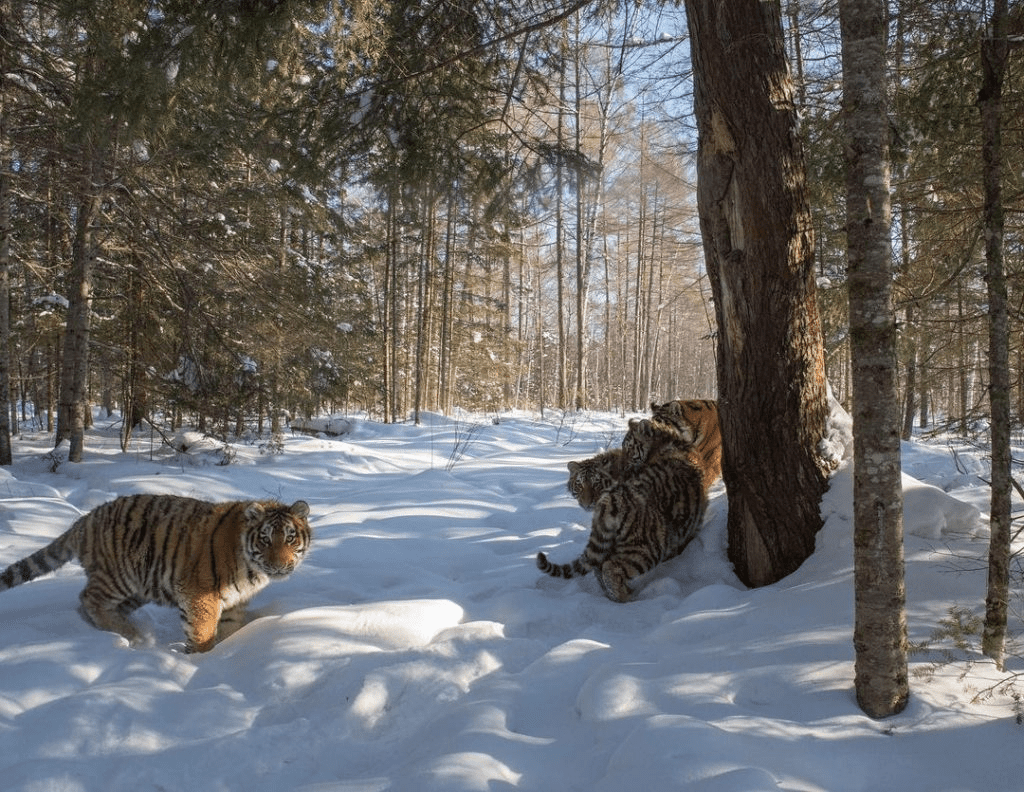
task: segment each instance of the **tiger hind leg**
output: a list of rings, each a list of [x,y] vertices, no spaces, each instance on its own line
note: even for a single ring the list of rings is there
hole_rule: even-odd
[[[80,603],[79,612],[87,623],[100,630],[118,633],[128,640],[131,644],[139,644],[144,637],[128,616],[142,604],[137,598],[132,597],[120,600],[111,596],[110,588],[97,578],[90,578],[80,595]]]
[[[597,577],[606,596],[613,601],[622,603],[630,600],[634,592],[628,583],[654,569],[663,558],[648,542],[635,541],[619,545],[614,553],[605,560],[596,571]]]
[[[610,599],[616,602],[623,603],[629,601],[634,593],[628,585],[628,581],[631,577],[624,566],[617,560],[613,558],[605,561],[601,566],[596,576],[605,595]]]

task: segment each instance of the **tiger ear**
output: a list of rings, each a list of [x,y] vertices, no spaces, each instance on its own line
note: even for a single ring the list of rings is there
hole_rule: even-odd
[[[570,473],[574,473],[581,467],[579,462],[574,461],[570,461],[567,463],[567,467]]]
[[[309,505],[303,500],[297,500],[290,508],[291,514],[300,518],[304,518],[308,516],[309,512]]]
[[[262,520],[265,515],[265,510],[263,505],[257,501],[253,501],[247,505],[244,511],[244,516],[248,521],[255,522]]]

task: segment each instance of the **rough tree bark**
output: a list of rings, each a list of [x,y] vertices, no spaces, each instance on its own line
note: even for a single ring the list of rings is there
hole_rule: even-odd
[[[1004,212],[1001,193],[1002,169],[1001,136],[1002,88],[1009,54],[1009,41],[1007,35],[1008,0],[995,0],[989,28],[981,43],[982,85],[977,101],[982,123],[982,143],[986,272],[989,312],[989,397],[991,416],[991,478],[990,537],[985,621],[981,650],[1002,669],[1004,660],[1009,594],[1009,568],[1011,553],[1011,470],[1010,415],[1009,335],[1007,286],[1003,262]]]
[[[698,205],[705,255],[714,298],[718,330],[718,389],[724,449],[723,474],[729,497],[729,555],[742,582],[754,586],[769,584],[794,571],[813,551],[820,526],[820,497],[827,488],[829,467],[818,452],[828,415],[822,336],[817,305],[810,212],[806,199],[803,153],[798,133],[792,81],[786,60],[779,4],[745,0],[687,0],[698,132]]]
[[[57,427],[55,435],[55,446],[67,439],[69,443],[68,461],[81,462],[84,448],[84,434],[87,423],[90,322],[92,295],[92,272],[96,253],[95,226],[101,207],[100,181],[102,169],[98,155],[92,147],[88,147],[78,204],[71,265],[68,277],[68,306],[61,364]]]
[[[886,10],[884,0],[840,0],[843,72],[843,110],[846,123],[848,278],[853,398],[854,465],[855,659],[855,686],[858,703],[868,716],[885,717],[902,711],[909,698],[905,604],[900,443],[901,417],[897,388],[896,323],[892,300],[891,214],[886,93]]]
[[[0,56],[0,465],[12,464],[10,385],[10,281],[11,247],[10,185],[12,160],[12,153],[6,134],[8,113],[6,76],[9,67],[6,49]],[[10,39],[4,20],[8,18],[7,2],[0,5],[0,37],[6,44]]]

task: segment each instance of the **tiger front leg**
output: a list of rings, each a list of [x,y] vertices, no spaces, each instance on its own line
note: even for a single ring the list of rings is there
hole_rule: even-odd
[[[210,650],[216,642],[217,630],[222,612],[222,601],[217,593],[206,593],[188,599],[180,608],[184,631],[186,636],[186,652],[205,652]]]

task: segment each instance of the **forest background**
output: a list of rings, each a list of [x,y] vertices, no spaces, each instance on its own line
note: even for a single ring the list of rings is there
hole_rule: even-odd
[[[689,51],[682,8],[667,4],[404,2],[333,4],[302,2],[0,2],[0,291],[0,326],[6,325],[10,421],[53,428],[65,359],[82,357],[85,398],[125,411],[124,436],[145,420],[173,427],[184,422],[221,436],[280,430],[282,417],[357,410],[391,422],[422,411],[584,408],[641,411],[650,399],[715,396],[715,326],[698,227]],[[894,245],[904,431],[939,419],[965,433],[987,413],[987,337],[978,55],[988,11],[984,2],[892,2],[889,69]],[[850,405],[839,23],[834,2],[784,2],[786,37],[800,112],[829,381],[838,399]],[[1022,59],[1011,57],[1004,92],[1005,261],[1009,290],[1014,413],[1024,412],[1022,297]]]

